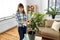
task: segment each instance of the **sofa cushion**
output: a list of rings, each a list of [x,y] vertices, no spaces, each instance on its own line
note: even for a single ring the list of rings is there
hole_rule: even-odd
[[[51,28],[57,31],[58,32],[59,32],[60,22],[58,22],[54,21]]]
[[[52,20],[49,20],[45,21],[45,27],[51,28],[53,21]]]
[[[49,20],[45,21],[45,27],[51,28],[54,21],[54,20]],[[60,20],[55,20],[55,21],[60,22]]]

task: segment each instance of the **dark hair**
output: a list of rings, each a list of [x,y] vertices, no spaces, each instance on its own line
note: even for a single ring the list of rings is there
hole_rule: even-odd
[[[23,14],[25,14],[24,7],[22,3],[19,3],[18,8],[22,7],[23,9]],[[19,12],[19,9],[17,9],[17,12]]]

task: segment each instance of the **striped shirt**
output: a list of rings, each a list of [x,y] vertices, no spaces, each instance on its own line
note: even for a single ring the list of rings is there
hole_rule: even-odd
[[[16,18],[18,25],[18,27],[24,26],[26,25],[22,25],[20,22],[26,21],[26,15],[22,13],[17,12],[16,14]]]

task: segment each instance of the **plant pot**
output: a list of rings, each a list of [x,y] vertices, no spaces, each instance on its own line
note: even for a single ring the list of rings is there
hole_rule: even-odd
[[[31,31],[28,32],[29,40],[35,40],[35,32]]]
[[[60,33],[60,29],[59,27],[59,31]]]
[[[55,15],[52,15],[52,19],[55,19]]]

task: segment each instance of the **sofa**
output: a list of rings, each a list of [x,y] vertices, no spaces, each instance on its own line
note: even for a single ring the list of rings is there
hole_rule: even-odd
[[[60,38],[60,32],[58,32],[51,28],[53,21],[51,20],[49,20],[45,22],[45,27],[41,27],[39,28],[39,32],[36,33],[37,36],[41,36],[42,38],[42,40],[59,40]]]

